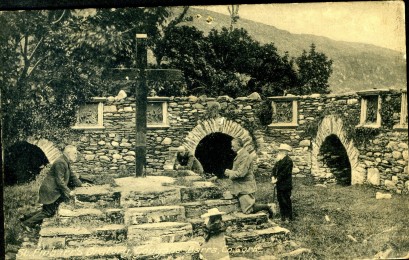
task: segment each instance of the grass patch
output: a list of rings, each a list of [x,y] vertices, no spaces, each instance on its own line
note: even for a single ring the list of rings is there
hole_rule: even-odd
[[[41,205],[38,202],[38,191],[42,182],[51,167],[49,166],[42,169],[42,170],[35,180],[29,183],[4,187],[3,194],[4,201],[3,202],[4,224],[4,240],[6,248],[6,252],[11,251],[13,252],[25,242],[29,241],[35,243],[38,239],[38,230],[36,230],[31,234],[27,234],[23,229],[20,222],[19,217],[25,214],[36,211],[41,209]]]
[[[327,188],[314,186],[309,179],[301,178],[294,178],[292,196],[295,221],[282,225],[291,231],[291,239],[301,246],[312,250],[312,254],[304,255],[301,259],[340,259],[363,258],[372,258],[379,252],[391,248],[394,252],[388,257],[400,257],[409,253],[409,229],[407,225],[409,221],[409,198],[403,195],[393,194],[391,200],[375,200],[376,189],[366,186],[355,185],[351,186],[328,185]],[[272,202],[273,197],[272,188],[268,178],[261,177],[257,178],[258,188],[256,196],[258,202]],[[324,216],[328,216],[330,221],[326,220]],[[356,242],[349,237],[355,238]]]

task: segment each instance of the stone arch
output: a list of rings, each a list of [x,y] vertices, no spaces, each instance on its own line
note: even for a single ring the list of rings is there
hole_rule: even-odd
[[[60,156],[62,155],[62,152],[56,147],[54,143],[46,139],[36,139],[33,137],[29,137],[27,140],[27,142],[38,147],[43,151],[49,162],[51,164]]]
[[[343,128],[343,121],[339,118],[334,115],[327,115],[320,123],[316,137],[312,140],[312,155],[311,153],[312,173],[315,177],[326,177],[324,176],[317,176],[313,174],[319,173],[319,160],[318,158],[320,149],[326,138],[331,135],[336,135],[339,139],[344,147],[348,156],[351,167],[351,184],[360,184],[364,182],[364,176],[360,173],[359,168],[359,161],[358,163],[359,152],[350,138],[346,136],[346,134]]]
[[[211,119],[203,121],[190,131],[185,138],[183,145],[194,154],[197,146],[202,139],[208,135],[212,133],[217,133],[217,132],[229,135],[234,138],[238,137],[242,139],[244,143],[244,147],[248,149],[249,153],[254,153],[256,152],[253,144],[253,140],[249,132],[245,129],[239,124],[233,121],[227,119],[223,117],[218,117],[220,118]]]

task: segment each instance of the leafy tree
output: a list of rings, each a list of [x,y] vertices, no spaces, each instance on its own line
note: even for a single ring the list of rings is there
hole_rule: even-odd
[[[252,78],[249,83],[249,88],[253,91],[261,92],[263,96],[277,96],[285,94],[291,87],[297,85],[297,77],[293,68],[292,63],[287,52],[284,56],[280,56],[274,44],[267,44],[260,47],[259,50],[255,53],[256,61],[251,73]]]
[[[328,81],[330,76],[332,72],[332,61],[323,53],[317,52],[315,44],[311,44],[310,49],[308,53],[304,50],[301,56],[296,59],[296,64],[298,67],[298,87],[294,89],[295,93],[301,95],[315,93],[329,93],[329,86]]]
[[[6,146],[16,141],[31,135],[46,135],[50,133],[57,137],[56,129],[69,129],[75,119],[75,112],[78,105],[85,103],[91,96],[113,94],[112,83],[102,78],[110,68],[135,66],[135,33],[147,33],[150,37],[150,45],[154,45],[155,41],[162,37],[162,32],[167,25],[175,26],[177,22],[183,20],[182,13],[175,17],[170,8],[159,7],[151,8],[102,9],[66,10],[43,10],[0,13],[1,30],[0,37],[0,46],[2,54],[2,67],[0,72],[2,123],[2,128]]]

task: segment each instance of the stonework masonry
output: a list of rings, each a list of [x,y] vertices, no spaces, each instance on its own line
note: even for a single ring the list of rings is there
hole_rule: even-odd
[[[329,135],[336,135],[346,150],[351,166],[352,184],[367,184],[401,193],[409,193],[408,156],[408,140],[407,125],[399,128],[387,126],[368,126],[362,125],[358,128],[374,130],[372,134],[364,134],[359,140],[356,126],[360,124],[362,100],[366,96],[358,93],[298,96],[280,97],[281,101],[288,99],[297,103],[296,121],[289,124],[278,124],[262,125],[258,115],[263,101],[256,92],[247,97],[232,98],[225,96],[214,98],[203,96],[157,98],[148,98],[167,103],[164,115],[167,119],[165,125],[148,126],[147,139],[147,160],[146,171],[148,175],[160,175],[170,164],[176,148],[183,144],[194,153],[197,145],[201,139],[212,133],[222,133],[235,137],[241,137],[249,149],[257,154],[256,174],[269,174],[280,143],[286,143],[294,147],[291,156],[294,162],[293,176],[300,177],[311,176],[317,181],[324,181],[333,177],[320,170],[320,147]],[[82,157],[72,167],[81,175],[97,175],[129,176],[134,174],[135,168],[135,99],[131,97],[121,99],[109,98],[97,98],[103,105],[103,127],[95,128],[73,129],[68,142],[77,146]],[[391,96],[400,101],[402,91],[391,91],[379,92],[382,97]],[[394,121],[399,122],[399,113],[395,113]],[[269,102],[275,102],[274,96]]]

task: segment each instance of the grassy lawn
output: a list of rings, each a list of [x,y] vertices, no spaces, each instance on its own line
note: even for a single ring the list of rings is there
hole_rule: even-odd
[[[355,259],[372,258],[379,252],[391,248],[392,252],[389,257],[401,257],[409,253],[409,196],[393,194],[391,200],[375,200],[376,189],[365,186],[354,186],[344,187],[337,185],[328,185],[327,188],[315,186],[312,182],[304,178],[294,178],[294,185],[292,197],[295,220],[288,224],[283,223],[282,226],[288,228],[291,232],[291,239],[301,246],[312,250],[311,254],[305,254],[299,259]],[[271,202],[273,197],[271,185],[266,178],[258,178],[258,191],[256,196],[260,202]],[[325,216],[329,216],[329,221],[325,220]]]
[[[4,238],[6,253],[6,259],[12,258],[19,248],[24,244],[36,245],[38,240],[38,234],[39,230],[36,230],[32,233],[27,233],[22,227],[19,218],[21,215],[36,211],[42,208],[38,201],[38,191],[42,181],[49,169],[49,167],[45,167],[34,181],[26,184],[4,187],[3,194],[4,201],[3,202],[4,226]]]
[[[291,239],[300,247],[311,249],[312,253],[305,253],[294,259],[354,259],[373,258],[377,253],[388,249],[392,249],[391,257],[401,257],[409,253],[409,196],[393,194],[391,200],[375,200],[375,194],[378,190],[365,186],[356,186],[344,187],[336,185],[328,185],[327,188],[314,186],[312,182],[307,179],[294,178],[293,203],[295,221],[288,224],[279,224],[291,230]],[[38,209],[37,198],[38,188],[47,169],[44,169],[36,181],[28,184],[4,188],[4,201],[3,205],[5,221],[4,226],[5,230],[4,234],[6,249],[12,256],[23,243],[37,244],[38,231],[33,234],[23,232],[18,219],[20,215]],[[271,185],[268,178],[257,178],[258,190],[256,195],[258,202],[272,202],[273,197]],[[329,221],[325,220],[325,216],[329,216]]]

